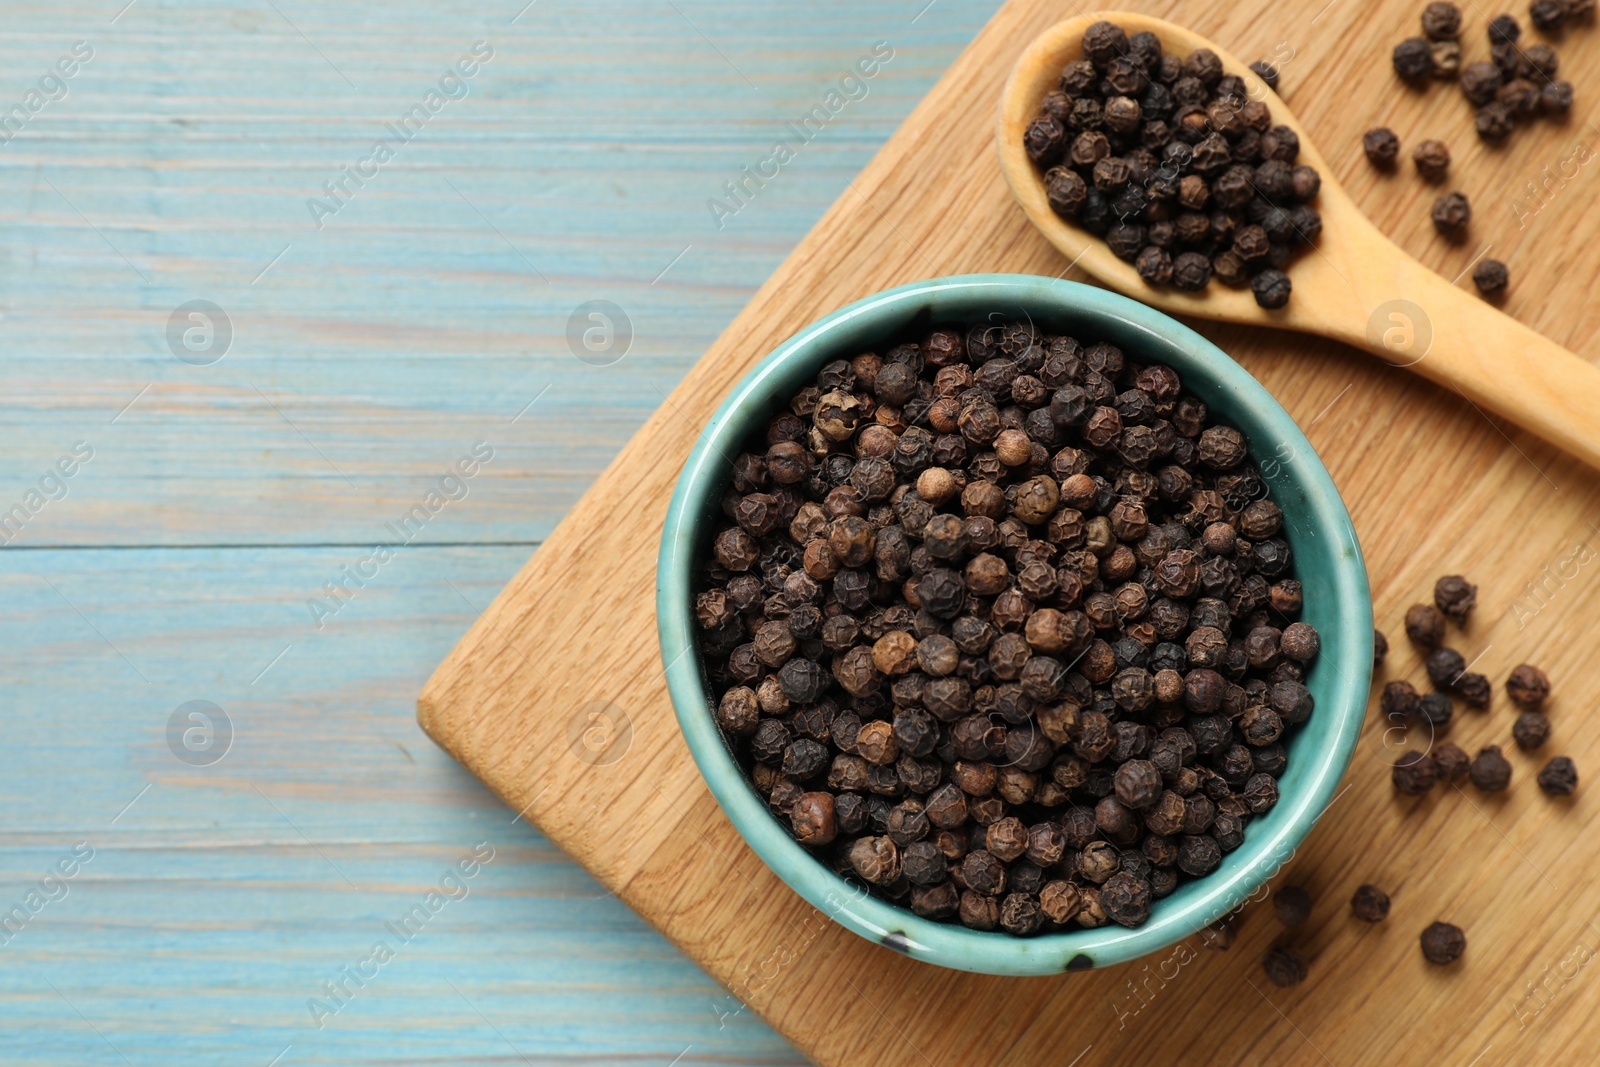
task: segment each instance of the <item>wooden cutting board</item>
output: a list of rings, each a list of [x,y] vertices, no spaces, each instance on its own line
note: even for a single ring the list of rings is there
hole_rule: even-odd
[[[1498,683],[1516,662],[1541,663],[1556,681],[1554,738],[1538,759],[1513,750],[1504,695],[1486,713],[1460,712],[1451,737],[1466,748],[1505,744],[1516,771],[1512,790],[1498,797],[1446,788],[1414,801],[1392,793],[1384,728],[1374,712],[1340,797],[1276,882],[1305,885],[1316,902],[1310,923],[1289,934],[1263,905],[1249,908],[1233,949],[1216,953],[1191,941],[1153,959],[1106,971],[1025,980],[966,975],[916,963],[835,927],[779,882],[739,840],[706,789],[675,726],[654,633],[654,570],[661,525],[679,466],[722,395],[763,355],[801,326],[860,296],[917,278],[978,271],[1072,274],[1007,197],[991,141],[998,90],[1028,37],[1074,10],[1042,0],[1014,0],[1000,12],[612,464],[435,673],[418,702],[426,732],[728,988],[727,1013],[748,1005],[820,1064],[945,1065],[1123,1063],[1587,1063],[1600,1032],[1600,973],[1583,967],[1600,949],[1600,888],[1592,877],[1600,737],[1580,725],[1600,689],[1600,554],[1600,477],[1406,373],[1329,342],[1261,330],[1194,324],[1261,378],[1310,434],[1351,508],[1372,571],[1377,613],[1395,648],[1381,679],[1423,676],[1397,620],[1443,573],[1464,572],[1482,585],[1476,619],[1454,642]],[[1414,30],[1420,2],[1212,0],[1142,7],[1189,24],[1244,56],[1277,55],[1285,93],[1358,200],[1385,230],[1448,278],[1460,275],[1486,244],[1512,267],[1509,311],[1591,359],[1596,353],[1588,294],[1600,278],[1600,203],[1588,165],[1595,129],[1582,119],[1519,130],[1499,153],[1478,147],[1466,106],[1454,90],[1402,91],[1388,70],[1388,49]],[[1410,144],[1429,135],[1448,140],[1458,160],[1451,181],[1478,205],[1472,242],[1452,247],[1431,236],[1426,210],[1437,192],[1408,169],[1379,176],[1360,158],[1359,133],[1383,122]],[[1577,80],[1580,115],[1600,93],[1600,31],[1582,26],[1560,43],[1564,71]],[[1420,929],[1438,918],[1461,924],[1470,939],[1465,959],[1448,970],[1427,966],[1416,948]],[[1287,992],[1264,983],[1259,956],[1280,937],[1297,944],[1310,960],[1310,979]],[[1532,781],[1544,755],[1572,755],[1591,784],[1567,803],[1544,798]],[[1387,888],[1395,902],[1388,922],[1370,928],[1348,917],[1348,897],[1365,880]],[[1467,4],[1468,59],[1484,51],[1484,11]]]

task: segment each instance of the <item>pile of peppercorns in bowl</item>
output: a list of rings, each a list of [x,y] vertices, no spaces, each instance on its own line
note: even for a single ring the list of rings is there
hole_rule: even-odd
[[[1325,628],[1370,610],[1358,549],[1336,492],[1288,417],[1240,368],[1177,322],[1117,295],[1057,280],[993,277],[929,282],[864,302],[881,322],[868,331],[858,304],[768,358],[786,372],[757,370],[728,403],[743,416],[738,430],[719,414],[686,471],[673,512],[663,552],[663,649],[680,721],[713,790],[752,845],[792,885],[853,928],[921,957],[968,969],[1022,974],[1103,965],[1171,944],[1227,910],[1272,872],[1263,850],[1299,839],[1318,815],[1354,748],[1370,666],[1369,625],[1341,632],[1326,670]],[[1054,966],[1001,947],[1038,934],[1073,951]],[[1268,480],[1254,461],[1252,441],[1286,445]],[[1097,927],[1144,927],[1149,940],[1093,936]],[[1185,919],[1161,923],[1162,901],[1181,894]],[[1260,875],[1205,884],[1224,864]]]
[[[1047,93],[1022,139],[1028,156],[1039,169],[1050,207],[1061,219],[1103,239],[1114,254],[1134,266],[1145,284],[1203,291],[1214,276],[1228,286],[1249,286],[1262,309],[1285,307],[1292,289],[1287,269],[1299,251],[1317,241],[1323,221],[1313,204],[1321,185],[1317,170],[1296,162],[1300,146],[1293,128],[1275,123],[1265,99],[1253,99],[1242,76],[1225,71],[1217,54],[1200,48],[1183,57],[1166,51],[1154,32],[1127,33],[1112,22],[1099,21],[1083,34],[1081,59],[1065,64],[1057,88]],[[1276,72],[1264,66],[1256,73],[1276,81]]]

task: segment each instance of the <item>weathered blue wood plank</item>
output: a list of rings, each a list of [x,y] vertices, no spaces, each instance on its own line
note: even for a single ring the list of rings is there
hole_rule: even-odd
[[[753,1017],[734,1014],[718,988],[418,733],[411,703],[425,673],[524,558],[522,547],[408,549],[318,633],[297,600],[350,558],[348,548],[41,551],[0,555],[8,710],[0,763],[0,922],[14,905],[26,910],[0,929],[0,1058],[9,1063],[263,1063],[293,1042],[285,1063],[491,1062],[530,1061],[664,1062],[693,1045],[681,1063],[798,1061]],[[209,767],[182,762],[167,745],[166,722],[179,705],[198,698],[216,703],[232,723],[232,749]],[[50,874],[42,905],[28,912],[26,894]],[[493,858],[462,878],[458,865],[477,851]],[[382,941],[395,958],[365,964]],[[323,983],[344,984],[337,999]]]
[[[328,1063],[797,1064],[796,1054],[429,743],[413,723],[414,695],[433,665],[970,37],[994,5],[976,1],[713,5],[699,0],[511,4],[184,3],[11,5],[0,34],[0,114],[83,39],[94,53],[0,150],[0,508],[27,507],[0,554],[0,669],[8,699],[0,735],[0,915],[21,904],[27,919],[0,933],[0,1059],[9,1064]],[[495,49],[471,84],[318,228],[306,205],[479,39]],[[881,38],[896,58],[721,227],[706,206]],[[345,575],[479,441],[495,453],[339,611],[315,618],[305,602]],[[579,361],[565,339],[572,309],[595,298],[622,305],[636,335],[625,359],[604,368]],[[227,356],[204,367],[176,359],[165,336],[172,309],[195,298],[222,305],[234,330]],[[227,757],[208,767],[180,761],[167,744],[167,719],[189,700],[215,702],[236,731]],[[481,841],[496,855],[404,945],[389,930]],[[362,986],[343,976],[387,937],[397,952]],[[58,482],[46,474],[81,441],[94,455]],[[344,980],[343,1008],[322,985]]]
[[[596,8],[541,2],[511,23],[519,4],[426,6],[188,5],[140,0],[113,25],[99,9],[30,9],[0,41],[17,98],[80,38],[95,54],[0,152],[0,329],[7,365],[0,501],[18,498],[57,451],[82,438],[95,444],[98,458],[71,501],[51,508],[22,543],[319,542],[367,538],[371,516],[411,503],[411,491],[471,440],[498,439],[508,460],[483,482],[469,540],[541,537],[919,97],[989,9],[973,0],[941,0],[912,24],[922,4],[802,5],[637,2]],[[344,172],[479,39],[495,52],[465,87],[359,189],[317,228],[306,205]],[[774,178],[719,227],[706,203],[752,166],[880,39],[895,55]],[[633,322],[632,350],[614,367],[589,367],[570,352],[565,331],[573,309],[592,298],[618,303]],[[216,365],[193,367],[172,356],[165,331],[173,308],[198,297],[220,304],[234,327],[231,351]],[[514,426],[508,421],[544,389],[542,400]]]

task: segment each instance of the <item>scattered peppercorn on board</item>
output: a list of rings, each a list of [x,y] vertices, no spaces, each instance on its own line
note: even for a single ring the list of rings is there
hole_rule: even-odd
[[[1075,11],[1041,0],[1008,3],[658,410],[438,669],[419,699],[419,721],[436,741],[729,989],[714,1013],[754,1010],[820,1064],[930,1065],[1168,1063],[1587,1063],[1600,1032],[1600,977],[1585,968],[1600,947],[1600,887],[1590,875],[1599,847],[1600,732],[1584,727],[1600,692],[1600,664],[1590,650],[1600,623],[1600,475],[1409,373],[1328,341],[1263,330],[1192,323],[1260,378],[1305,428],[1350,505],[1371,572],[1377,617],[1393,648],[1376,681],[1428,679],[1400,619],[1442,573],[1463,573],[1481,585],[1476,615],[1449,638],[1496,686],[1488,712],[1459,707],[1447,737],[1469,751],[1499,743],[1514,767],[1507,793],[1441,786],[1418,798],[1397,795],[1388,766],[1405,746],[1372,707],[1357,757],[1332,807],[1274,884],[1299,884],[1311,893],[1310,920],[1290,932],[1265,901],[1247,907],[1231,949],[1218,953],[1192,939],[1135,965],[1050,978],[1009,979],[950,972],[914,962],[838,928],[772,876],[721,816],[676,729],[655,636],[654,572],[661,527],[677,473],[705,421],[732,385],[783,338],[849,300],[918,278],[989,270],[1075,276],[1011,201],[994,160],[995,102],[1014,61],[1033,35]],[[1499,151],[1481,147],[1454,87],[1403,90],[1389,66],[1393,44],[1416,33],[1421,2],[1269,4],[1262,0],[1139,5],[1142,11],[1180,20],[1246,58],[1269,57],[1283,70],[1280,89],[1364,209],[1384,231],[1448,279],[1465,273],[1486,244],[1514,270],[1506,310],[1592,361],[1600,353],[1586,299],[1600,277],[1600,202],[1589,183],[1592,100],[1600,100],[1600,26],[1571,26],[1558,47],[1579,95],[1572,122],[1519,128]],[[1429,136],[1447,141],[1456,159],[1449,182],[1479,205],[1466,244],[1435,236],[1427,211],[1438,191],[1404,165],[1391,175],[1369,169],[1360,134],[1388,125],[1409,146]],[[1522,661],[1541,665],[1553,679],[1551,738],[1537,754],[1516,749],[1504,679]],[[1424,962],[1418,937],[1436,919],[1463,927],[1469,947],[1447,968]],[[1281,991],[1262,976],[1261,956],[1276,944],[1292,944],[1308,963],[1304,983]],[[1571,756],[1587,780],[1569,800],[1545,797],[1533,776],[1556,753]],[[1388,919],[1373,926],[1350,917],[1349,898],[1360,883],[1376,883],[1393,898]],[[1487,12],[1467,6],[1463,38],[1483,46]]]

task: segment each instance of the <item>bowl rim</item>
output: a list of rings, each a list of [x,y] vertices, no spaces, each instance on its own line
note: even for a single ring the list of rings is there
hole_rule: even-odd
[[[918,281],[864,297],[801,329],[766,356],[735,385],[699,436],[681,471],[666,517],[658,560],[657,617],[664,672],[681,731],[709,788],[737,831],[773,872],[809,903],[858,935],[920,960],[960,970],[1003,975],[1042,975],[1114,965],[1172,945],[1237,908],[1287,861],[1327,806],[1353,755],[1365,714],[1372,669],[1372,610],[1367,575],[1353,525],[1333,481],[1298,425],[1258,381],[1211,342],[1170,316],[1112,291],[1061,279],[1015,274],[973,274]],[[1315,759],[1287,769],[1298,787],[1250,825],[1263,828],[1225,856],[1222,867],[1156,904],[1147,923],[1134,929],[1108,926],[1020,938],[924,919],[845,881],[791,838],[748,783],[720,734],[702,679],[692,616],[693,568],[700,521],[721,494],[729,460],[750,430],[738,416],[748,407],[771,411],[776,380],[801,365],[816,368],[845,352],[842,335],[861,330],[891,331],[931,300],[1041,309],[1041,314],[1080,318],[1139,338],[1172,357],[1188,389],[1227,398],[1226,421],[1245,432],[1258,465],[1261,430],[1274,440],[1281,474],[1267,480],[1292,487],[1309,522],[1299,539],[1325,543],[1333,596],[1318,612],[1340,622],[1338,641],[1325,632],[1313,688],[1326,681],[1329,692],[1318,698],[1314,721],[1325,739]]]

